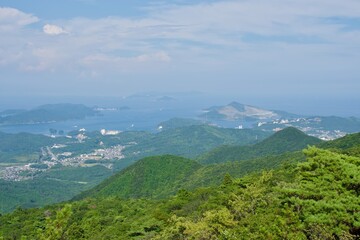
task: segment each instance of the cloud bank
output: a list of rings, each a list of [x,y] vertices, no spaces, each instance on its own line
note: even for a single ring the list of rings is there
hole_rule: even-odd
[[[295,0],[255,1],[245,0],[243,1],[217,1],[180,5],[158,4],[148,8],[145,16],[132,17],[110,16],[96,19],[84,18],[59,19],[49,24],[35,16],[12,8],[0,8],[0,31],[4,32],[0,41],[0,67],[13,69],[14,76],[19,72],[42,72],[48,76],[55,74],[81,82],[84,77],[89,78],[107,79],[108,84],[127,84],[126,78],[141,80],[145,78],[179,80],[185,85],[191,82],[194,88],[204,88],[204,82],[192,82],[186,79],[201,77],[208,80],[205,86],[211,89],[219,89],[219,78],[227,78],[221,81],[221,85],[234,85],[275,88],[279,91],[285,86],[296,85],[301,80],[305,89],[312,84],[320,85],[326,82],[334,85],[333,93],[339,81],[351,86],[359,76],[358,69],[360,54],[360,0]],[[37,22],[42,23],[42,29],[29,25]],[[162,80],[161,84],[170,87],[171,83]],[[47,35],[53,36],[50,41]],[[357,82],[355,89],[360,86]]]
[[[0,31],[10,31],[39,21],[37,17],[30,14],[25,13],[17,9],[5,7],[0,7]]]

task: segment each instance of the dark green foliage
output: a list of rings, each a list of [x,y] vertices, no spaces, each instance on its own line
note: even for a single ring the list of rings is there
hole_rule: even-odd
[[[274,134],[268,138],[252,146],[222,146],[211,151],[199,157],[198,161],[205,164],[218,163],[228,161],[232,161],[250,159],[264,156],[281,154],[286,152],[290,152],[300,150],[304,148],[309,145],[313,145],[317,144],[322,141],[317,138],[309,136],[299,130],[295,128],[289,127],[278,132]]]

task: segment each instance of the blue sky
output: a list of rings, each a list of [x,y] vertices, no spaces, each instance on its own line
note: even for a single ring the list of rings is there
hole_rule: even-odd
[[[39,95],[119,96],[146,91],[197,91],[256,97],[266,96],[331,97],[358,97],[360,90],[360,0],[258,0],[200,1],[178,0],[168,1],[62,0],[34,0],[30,1],[14,0],[0,0],[0,96]]]

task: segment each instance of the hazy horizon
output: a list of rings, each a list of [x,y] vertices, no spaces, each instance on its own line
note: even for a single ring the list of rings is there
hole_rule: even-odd
[[[158,102],[156,103],[149,98],[144,98],[140,99],[135,103],[151,107],[161,106],[175,108],[185,108],[201,110],[213,106],[225,105],[234,101],[244,104],[251,105],[271,110],[279,110],[302,115],[317,116],[323,116],[360,117],[360,97],[336,98],[309,98],[305,99],[300,97],[279,96],[275,97],[265,97],[211,94],[207,93],[193,92],[181,92],[175,93],[167,92],[144,92],[142,93],[136,93],[125,96],[46,96],[24,96],[8,97],[0,96],[0,111],[11,109],[29,109],[46,104],[68,103],[79,104],[83,104],[88,106],[117,107],[126,106],[133,103],[127,101],[135,96],[144,96],[152,94],[156,97],[165,96],[173,97],[175,100],[168,102]]]

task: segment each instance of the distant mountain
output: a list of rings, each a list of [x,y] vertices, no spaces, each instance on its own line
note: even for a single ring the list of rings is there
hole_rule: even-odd
[[[63,121],[73,119],[82,119],[89,116],[94,116],[97,112],[92,109],[81,104],[49,104],[47,105],[43,105],[33,109],[26,111],[11,111],[15,114],[8,115],[0,118],[0,124],[24,124],[43,123],[59,121]]]
[[[222,146],[211,151],[199,157],[198,160],[199,162],[207,164],[224,162],[229,161],[234,161],[255,158],[263,156],[281,154],[286,152],[290,152],[300,150],[307,147],[309,145],[313,145],[317,144],[321,142],[321,140],[317,138],[309,136],[297,129],[292,127],[289,127],[277,132],[268,138],[252,146]]]
[[[128,156],[130,156],[136,153],[137,158],[154,155],[158,155],[169,154],[187,157],[195,157],[208,151],[218,146],[225,145],[246,145],[255,143],[267,137],[272,133],[250,129],[236,129],[222,128],[205,125],[193,125],[191,126],[173,128],[154,134],[150,137],[144,139],[136,144],[125,149],[124,153]]]
[[[178,190],[178,186],[194,172],[202,166],[194,161],[180,157],[169,155],[163,155],[165,156],[149,157],[145,158],[139,161],[108,179],[96,187],[80,195],[76,198],[83,198],[88,196],[95,197],[101,197],[116,196],[124,198],[143,198],[141,197],[159,198],[173,194],[175,194]]]
[[[294,117],[298,115],[296,115],[281,111],[276,111],[268,110],[253,106],[241,104],[237,102],[233,102],[225,106],[216,106],[205,109],[203,114],[199,117],[210,119],[235,121],[233,120],[261,120],[276,119],[286,117]]]

